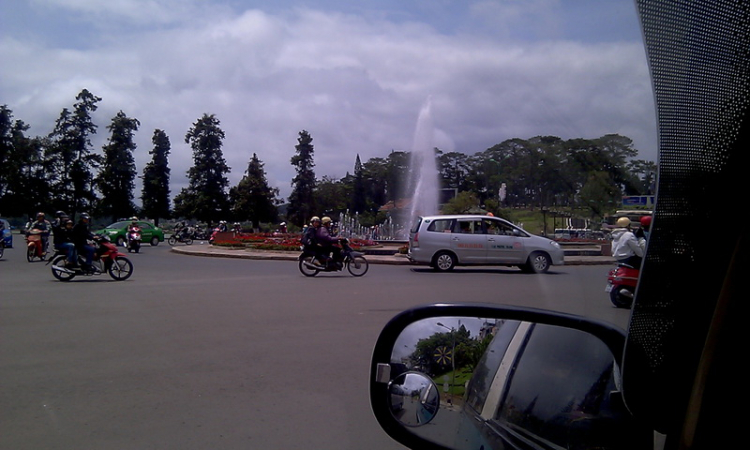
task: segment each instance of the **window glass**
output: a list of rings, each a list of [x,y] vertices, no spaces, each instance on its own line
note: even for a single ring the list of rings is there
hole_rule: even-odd
[[[499,328],[496,334],[482,358],[479,362],[473,374],[467,389],[467,405],[474,409],[477,413],[481,413],[483,407],[493,380],[508,347],[520,323],[517,321],[506,321]]]
[[[458,220],[457,227],[454,232],[465,234],[483,234],[482,224],[481,220]]]
[[[505,397],[495,416],[500,423],[522,434],[531,434],[566,448],[573,431],[585,428],[590,433],[590,427],[600,425],[607,416],[603,411],[609,411],[610,393],[615,390],[613,378],[614,358],[604,343],[591,335],[576,330],[544,325],[536,325],[513,371]]]
[[[413,233],[417,233],[422,222],[422,218],[420,217],[419,217],[410,231]]]
[[[435,232],[450,232],[451,228],[452,228],[453,220],[449,219],[438,219],[429,224],[427,230]]]

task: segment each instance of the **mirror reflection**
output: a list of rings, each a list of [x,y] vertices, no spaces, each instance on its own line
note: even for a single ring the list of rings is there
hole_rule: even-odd
[[[619,371],[612,354],[604,343],[594,336],[578,330],[555,326],[508,320],[460,317],[437,317],[418,321],[408,326],[398,338],[391,354],[391,374],[393,379],[418,373],[423,374],[422,385],[433,385],[440,393],[436,413],[426,422],[414,417],[407,423],[415,434],[442,445],[458,449],[495,449],[529,445],[553,448],[591,448],[604,449],[641,448],[649,443],[650,431],[636,429],[621,401]]]
[[[389,383],[389,402],[390,410],[394,417],[406,426],[419,426],[429,423],[436,415],[439,404],[439,394],[437,388],[430,378],[423,373],[415,372],[408,372],[400,375]]]

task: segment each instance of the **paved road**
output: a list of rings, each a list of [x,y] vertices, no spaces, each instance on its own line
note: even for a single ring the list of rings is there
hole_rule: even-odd
[[[491,268],[461,269],[445,274],[402,266],[373,265],[366,276],[358,279],[342,273],[306,278],[299,274],[294,262],[201,258],[172,253],[164,244],[132,256],[136,273],[126,282],[112,282],[105,276],[77,279],[69,283],[56,282],[42,263],[27,264],[21,249],[7,250],[0,266],[0,449],[59,449],[82,448],[133,449],[283,448],[288,449],[401,449],[381,431],[370,413],[367,388],[370,352],[382,326],[397,312],[414,305],[438,301],[477,301],[549,308],[595,317],[624,326],[629,312],[610,307],[603,291],[608,266],[564,266],[546,275],[525,275],[514,269]]]

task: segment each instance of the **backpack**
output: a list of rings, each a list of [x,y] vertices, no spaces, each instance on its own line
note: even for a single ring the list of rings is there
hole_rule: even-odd
[[[306,228],[301,239],[301,244],[306,247],[315,245],[316,239],[315,240],[316,235],[316,231],[315,227],[310,226]]]

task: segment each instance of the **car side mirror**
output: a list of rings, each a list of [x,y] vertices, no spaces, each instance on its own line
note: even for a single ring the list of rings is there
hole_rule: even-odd
[[[546,442],[562,448],[593,448],[604,449],[647,448],[653,445],[653,431],[633,418],[623,403],[620,393],[620,365],[625,339],[624,332],[612,325],[572,315],[518,307],[444,304],[416,308],[399,314],[386,325],[376,344],[371,364],[370,395],[372,408],[379,423],[392,438],[411,448],[471,449],[516,448]]]

